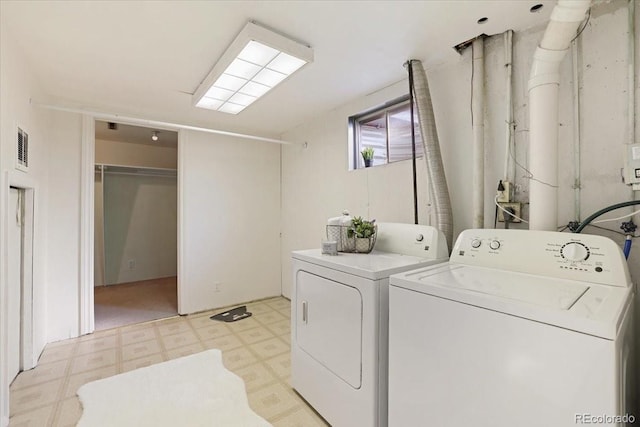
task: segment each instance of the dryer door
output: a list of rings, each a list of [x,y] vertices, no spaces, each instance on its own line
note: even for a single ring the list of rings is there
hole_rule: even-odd
[[[298,271],[298,276],[296,282],[296,331],[296,340],[300,348],[333,373],[354,388],[361,388],[362,338],[362,297],[357,289],[338,282],[303,271]]]

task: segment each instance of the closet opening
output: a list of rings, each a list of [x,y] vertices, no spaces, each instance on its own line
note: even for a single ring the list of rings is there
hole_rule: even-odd
[[[94,315],[96,331],[178,315],[177,296],[177,144],[178,132],[95,120],[94,234]]]

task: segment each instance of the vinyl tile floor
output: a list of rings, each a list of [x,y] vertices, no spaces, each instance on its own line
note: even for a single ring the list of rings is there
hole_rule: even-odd
[[[212,315],[226,310],[222,309],[100,331],[78,338],[47,344],[36,368],[19,374],[10,387],[10,427],[75,426],[83,411],[75,392],[85,383],[153,364],[213,348],[222,350],[225,367],[244,379],[250,405],[255,412],[277,427],[311,427],[328,425],[290,386],[290,302],[282,297],[247,303],[247,308],[253,316],[236,322],[225,323],[208,319]]]

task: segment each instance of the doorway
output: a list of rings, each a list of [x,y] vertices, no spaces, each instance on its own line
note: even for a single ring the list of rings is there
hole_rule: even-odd
[[[7,347],[1,358],[6,358],[7,378],[9,384],[13,381],[19,372],[33,368],[36,363],[38,355],[34,353],[33,336],[33,252],[34,210],[35,185],[26,177],[19,173],[8,172],[7,177],[8,183],[6,197],[7,208],[6,237],[7,250],[5,259],[7,295],[7,301],[3,305],[7,313],[7,322],[6,327]]]
[[[177,132],[96,120],[95,125],[94,211],[94,303],[95,331],[177,315]]]

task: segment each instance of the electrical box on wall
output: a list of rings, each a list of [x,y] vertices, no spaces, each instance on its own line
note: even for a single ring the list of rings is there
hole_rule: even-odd
[[[506,203],[511,202],[513,197],[513,193],[511,183],[506,181],[500,181],[497,192],[497,202]]]
[[[632,186],[634,190],[640,190],[640,144],[628,144],[626,151],[626,162],[624,170],[624,179],[626,184]]]
[[[23,171],[28,171],[28,142],[29,138],[27,132],[17,126],[16,156],[16,163],[15,165],[16,169]]]
[[[504,203],[500,202],[499,205],[509,213],[506,213],[500,209],[498,209],[498,222],[504,222],[506,216],[509,220],[509,222],[517,223],[521,223],[521,216],[522,206],[520,202],[514,202]],[[513,216],[509,216],[510,213]]]

